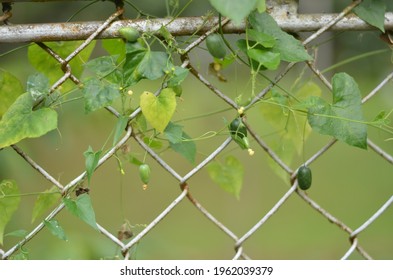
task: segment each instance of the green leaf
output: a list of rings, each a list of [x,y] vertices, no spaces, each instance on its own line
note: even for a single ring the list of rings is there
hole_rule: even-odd
[[[127,160],[130,161],[128,162],[137,166],[141,166],[139,165],[143,164],[143,161],[142,161],[135,157],[131,155],[130,155]]]
[[[86,171],[87,173],[88,182],[89,186],[90,184],[91,177],[98,164],[100,156],[102,152],[101,150],[94,152],[91,146],[89,146],[87,151],[84,152],[85,162]]]
[[[67,241],[67,238],[63,229],[60,225],[57,220],[52,219],[48,221],[46,221],[45,219],[44,224],[52,234],[62,240]]]
[[[44,50],[36,44],[32,44],[28,49],[28,58],[32,66],[38,71],[44,74],[49,80],[50,84],[53,84],[65,74],[61,69],[60,63]],[[71,60],[69,64],[72,70],[72,74],[78,78],[80,77],[83,71],[83,64],[88,61],[95,45],[95,41],[93,41],[82,51],[77,56]],[[44,44],[50,48],[62,58],[64,59],[74,51],[83,41],[68,41],[66,42],[48,42]],[[63,92],[67,92],[76,86],[71,81],[67,81],[62,86]]]
[[[309,106],[308,113],[308,120],[312,128],[319,133],[332,136],[350,145],[364,149],[367,149],[367,126],[363,122],[363,117],[361,103],[361,95],[357,84],[352,77],[345,73],[338,73],[332,78],[333,90],[333,101],[331,105],[319,97],[312,97],[308,102]]]
[[[136,42],[126,42],[125,47],[125,53],[134,56],[139,53],[144,53],[148,51],[148,50],[143,42],[138,41]],[[130,55],[129,59],[131,57]]]
[[[228,55],[222,59],[220,59],[214,58],[214,62],[219,64],[220,66],[221,64],[221,68],[224,69],[231,65],[236,61],[237,57],[237,55],[231,55],[233,54],[229,55]]]
[[[182,141],[183,131],[183,126],[172,123],[174,122],[169,122],[169,123],[165,129],[164,133],[170,143],[174,144],[178,143]]]
[[[261,65],[265,67],[270,70],[276,70],[280,63],[280,54],[266,50],[259,49],[253,48],[254,49],[249,49],[247,52],[248,57],[256,61]]]
[[[128,122],[128,117],[126,116],[120,116],[117,121],[115,128],[113,141],[112,146],[115,146],[119,140],[122,134],[127,126]]]
[[[120,84],[122,83],[122,72],[117,63],[118,55],[113,55],[115,56],[105,56],[94,59],[89,61],[84,65],[86,69],[87,69],[96,75],[100,80],[103,79],[113,83]]]
[[[50,108],[43,108],[33,111],[32,109],[34,101],[29,92],[27,92],[18,97],[16,101],[12,104],[8,110],[4,115],[0,122],[0,148],[6,147],[16,143],[26,138],[32,138],[39,137],[56,128],[57,128],[57,115],[56,111]]]
[[[123,40],[121,39],[105,39],[107,40],[102,40],[102,46],[108,53],[110,55],[114,57],[118,56],[117,61],[118,63],[122,62],[125,58],[125,44]]]
[[[165,74],[164,70],[168,68],[168,57],[167,53],[163,52],[148,51],[139,65],[138,70],[142,76],[142,77],[150,80],[154,80],[159,78],[163,76]]]
[[[190,162],[193,163],[195,162],[196,150],[196,146],[194,141],[192,141],[190,137],[183,130],[183,126],[170,122],[165,129],[164,133],[169,142],[171,149],[180,154]]]
[[[47,77],[44,75],[40,73],[36,73],[36,74],[29,76],[27,82],[27,90],[31,95],[34,101],[40,100],[41,99],[49,95],[50,89],[49,81]]]
[[[262,45],[263,47],[268,48],[272,48],[276,43],[276,39],[272,36],[265,33],[259,32],[257,30],[251,29],[247,29],[247,35],[252,38],[258,43]]]
[[[175,66],[173,71],[171,72],[170,77],[167,82],[168,86],[168,87],[172,87],[179,86],[186,78],[188,76],[189,70],[178,66]]]
[[[281,57],[280,53],[272,51],[272,48],[266,48],[260,44],[255,41],[248,41],[248,45],[246,40],[241,39],[237,41],[237,45],[241,51],[245,53],[250,60],[250,64],[253,70],[264,70],[269,69],[274,70],[279,66]]]
[[[170,142],[170,147],[176,152],[180,154],[185,158],[191,163],[193,164],[195,162],[196,150],[196,146],[194,141],[192,141],[190,137],[184,132],[182,134],[182,141],[180,142],[174,143]]]
[[[162,141],[161,141],[156,138],[154,138],[148,137],[147,136],[143,138],[143,142],[151,148],[157,150],[161,149],[163,146],[163,145]]]
[[[144,115],[142,114],[138,114],[138,116],[132,122],[132,126],[135,131],[138,130],[141,132],[146,132],[148,128],[146,119]]]
[[[243,167],[241,163],[238,159],[233,156],[228,156],[223,163],[215,161],[210,163],[207,168],[210,178],[223,189],[228,192],[234,195],[238,200],[243,183],[244,171]]]
[[[273,18],[268,13],[262,13],[254,12],[250,14],[249,19],[250,23],[255,30],[262,33],[270,35],[276,39],[276,43],[271,51],[273,52],[277,52],[281,54],[281,59],[288,62],[296,62],[308,60],[312,60],[312,58],[307,52],[301,42],[296,39],[291,35],[281,30],[281,29]]]
[[[388,114],[383,110],[377,114],[374,118],[372,122],[377,126],[388,126],[390,124],[390,120],[389,117],[390,113]]]
[[[4,231],[7,224],[10,220],[13,214],[18,208],[20,201],[20,194],[19,189],[15,181],[11,180],[3,180],[0,184],[0,240],[0,244],[3,244]]]
[[[105,82],[105,81],[94,78],[90,78],[84,85],[82,91],[84,95],[85,103],[85,113],[89,113],[102,108],[108,106],[112,104],[114,100],[120,97],[119,86],[115,84]]]
[[[270,95],[259,107],[263,118],[277,133],[266,139],[267,143],[275,153],[279,156],[282,161],[288,165],[292,163],[293,159],[296,154],[302,154],[303,142],[310,136],[311,128],[307,123],[307,116],[295,110],[289,110],[288,108],[303,110],[307,110],[305,108],[299,105],[298,101],[291,97],[283,94],[273,89],[270,93]],[[307,82],[292,94],[303,105],[310,96],[321,96],[321,90],[319,86],[312,82]],[[268,163],[276,174],[286,182],[288,182],[288,173],[272,159],[268,156]]]
[[[85,193],[78,196],[75,200],[68,198],[63,198],[63,201],[66,207],[69,212],[82,220],[95,229],[98,230],[97,224],[96,223],[94,210],[92,206],[92,203],[90,197],[87,193]]]
[[[383,110],[381,111],[374,117],[373,122],[379,123],[380,122],[386,119],[387,113],[386,115],[386,111]]]
[[[7,110],[24,91],[23,87],[19,80],[16,77],[9,73],[1,69],[0,70],[0,101],[1,99],[0,106],[0,120],[4,114]]]
[[[238,25],[249,15],[251,11],[255,9],[258,3],[258,8],[261,8],[261,2],[257,0],[241,0],[243,1],[235,0],[209,0],[210,4],[221,14],[231,19],[234,23]]]
[[[151,51],[142,47],[139,43],[134,43],[132,44],[127,44],[127,48],[126,59],[123,67],[125,83],[126,86],[130,86],[135,84],[142,79],[154,80],[164,76],[166,70],[171,67],[168,55],[164,52]]]
[[[385,20],[386,5],[385,1],[381,0],[363,0],[358,6],[354,8],[354,11],[356,15],[369,24],[379,29],[383,32],[385,32],[384,24]]]
[[[257,3],[257,5],[256,6],[259,13],[262,13],[266,11],[266,0],[258,0]]]
[[[267,142],[269,146],[274,152],[285,164],[290,165],[293,161],[294,157],[297,153],[294,143],[286,137],[281,138],[280,137],[278,141],[276,137],[274,142],[271,138]],[[290,183],[290,176],[287,171],[286,171],[278,164],[276,160],[272,159],[271,157],[267,157],[267,162],[269,166],[276,175],[286,183]]]
[[[34,207],[32,211],[32,224],[36,219],[36,218],[41,216],[50,208],[56,204],[60,200],[61,196],[61,195],[56,186],[52,186],[51,188],[38,195],[38,196],[35,202]]]
[[[176,107],[176,95],[172,88],[166,88],[161,91],[160,95],[156,96],[152,93],[146,91],[141,95],[140,100],[140,105],[142,112],[146,119],[150,124],[153,128],[162,133],[168,124],[172,117],[175,111]]]
[[[139,65],[143,59],[145,55],[148,50],[140,45],[137,41],[136,43],[127,43],[126,46],[126,57],[125,62],[123,66],[123,70],[124,80],[126,86],[130,86],[135,84],[140,81],[143,77],[138,69]]]
[[[23,238],[28,234],[28,231],[21,229],[22,230],[17,230],[10,232],[8,232],[8,233],[4,235],[4,237],[8,237],[10,236],[14,237]]]

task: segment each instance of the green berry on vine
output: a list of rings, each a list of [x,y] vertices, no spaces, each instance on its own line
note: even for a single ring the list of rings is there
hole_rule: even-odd
[[[238,117],[231,122],[229,126],[229,129],[232,136],[238,137],[242,139],[242,138],[247,137],[247,129],[244,124],[240,117]]]
[[[311,187],[312,179],[312,173],[310,168],[304,165],[300,167],[297,172],[297,176],[298,184],[300,189],[305,190],[309,189]]]
[[[118,31],[121,36],[129,42],[133,43],[134,41],[135,43],[140,36],[140,35],[138,30],[132,27],[122,27],[124,28],[120,28]]]
[[[229,125],[228,128],[230,132],[230,134],[233,140],[243,149],[247,149],[250,156],[251,156],[255,153],[254,152],[250,147],[249,141],[247,135],[247,129],[242,120],[241,117],[238,117],[232,121]]]
[[[147,187],[147,185],[150,179],[150,175],[151,171],[149,165],[145,163],[144,163],[139,166],[139,175],[142,182],[144,183],[143,188],[144,189],[148,188]]]
[[[206,45],[210,54],[214,57],[220,59],[224,58],[226,55],[226,47],[221,35],[217,34],[210,34],[206,39]]]

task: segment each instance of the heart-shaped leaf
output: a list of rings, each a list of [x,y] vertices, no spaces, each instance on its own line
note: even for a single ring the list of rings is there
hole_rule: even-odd
[[[261,1],[255,0],[245,0],[241,1],[237,0],[210,0],[211,5],[215,8],[218,12],[234,21],[235,24],[239,25],[243,19],[247,17],[254,8],[258,5],[258,9],[263,9]]]
[[[276,70],[280,63],[280,54],[278,53],[272,52],[268,50],[253,48],[255,49],[249,49],[247,52],[248,57],[256,61],[263,66],[270,70]]]
[[[363,121],[362,107],[360,90],[356,82],[352,77],[345,73],[338,73],[332,78],[333,90],[333,101],[331,105],[320,97],[311,97],[308,101],[309,110],[308,111],[308,119],[309,123],[314,130],[322,134],[329,135],[350,145],[364,149],[367,149],[367,126]]]
[[[32,138],[39,137],[56,128],[57,126],[57,115],[56,111],[50,108],[43,108],[33,111],[33,99],[30,93],[27,92],[22,95],[11,105],[9,109],[4,115],[0,122],[0,148],[6,147],[16,143],[25,138]]]
[[[193,164],[195,162],[196,150],[196,146],[195,142],[191,140],[190,136],[188,136],[183,130],[181,138],[182,139],[180,142],[174,143],[170,142],[170,147],[176,152],[180,154],[184,157],[191,163]]]
[[[287,108],[296,108],[303,112],[307,108],[301,107],[310,96],[320,97],[322,92],[319,86],[313,82],[308,82],[292,92],[295,98],[285,95],[274,89],[271,90],[270,94],[266,96],[266,103],[262,102],[260,106],[260,111],[263,117],[277,133],[273,136],[266,139],[267,143],[271,148],[281,159],[286,165],[291,165],[296,154],[301,155],[303,150],[304,143],[311,133],[311,127],[308,125],[305,126],[307,116],[296,110],[290,110]],[[286,182],[289,182],[288,173],[274,160],[268,157],[268,163],[276,174]]]
[[[167,53],[163,52],[156,51],[152,51],[143,47],[137,42],[135,43],[128,43],[126,46],[126,58],[125,62],[123,66],[124,80],[125,85],[130,86],[135,84],[143,79],[154,80],[159,78],[165,75],[165,70],[170,69],[172,65],[169,58]]]
[[[164,88],[158,96],[156,96],[152,93],[147,91],[143,92],[140,98],[140,105],[142,112],[146,119],[150,124],[153,128],[162,133],[166,128],[174,113],[176,108],[176,95],[172,88]]]
[[[356,7],[354,9],[355,14],[365,21],[369,24],[376,27],[382,31],[383,32],[385,32],[384,23],[385,19],[386,5],[385,1],[381,0],[365,0]]]
[[[14,102],[17,98],[19,96],[24,92],[23,86],[17,78],[11,74],[5,71],[0,69],[0,100],[1,98],[0,107],[0,119],[7,110]]]
[[[223,189],[228,192],[234,195],[238,200],[243,183],[244,170],[241,163],[238,159],[233,156],[228,156],[223,164],[215,161],[210,163],[208,166],[208,172],[211,179],[216,183]]]
[[[88,183],[90,186],[90,181],[94,171],[96,168],[98,164],[102,151],[100,150],[96,152],[95,153],[90,145],[87,150],[84,152],[86,171],[87,173]]]
[[[251,26],[257,31],[271,36],[276,39],[276,43],[272,49],[273,52],[277,52],[281,54],[281,60],[289,62],[296,62],[314,59],[309,55],[304,47],[299,40],[296,39],[291,35],[283,31],[279,26],[272,16],[267,13],[262,13],[254,12],[250,14],[249,19]]]
[[[50,88],[49,81],[47,77],[41,73],[37,73],[28,77],[27,86],[27,90],[31,95],[34,101],[37,101],[47,96],[50,92]]]
[[[164,133],[167,138],[171,144],[174,144],[179,143],[182,141],[183,131],[183,126],[170,122],[165,129]]]
[[[109,83],[95,78],[91,78],[85,83],[82,91],[84,95],[85,101],[85,113],[89,113],[104,107],[111,105],[116,98],[120,97],[119,86],[115,84]]]
[[[28,49],[28,56],[30,64],[38,71],[48,77],[51,85],[64,75],[59,62],[39,46],[36,44],[31,44]],[[80,52],[75,58],[71,60],[69,64],[72,70],[72,74],[78,78],[82,75],[83,69],[83,64],[90,59],[89,58],[95,46],[96,41],[92,41],[89,45]],[[58,55],[63,58],[65,58],[71,54],[83,42],[79,41],[60,41],[58,42],[46,42],[45,44]],[[75,84],[68,79],[61,87],[63,92],[66,92],[71,89],[75,88]]]
[[[38,196],[35,202],[34,207],[32,211],[32,222],[34,222],[35,221],[37,217],[39,217],[45,213],[49,208],[55,205],[59,201],[61,197],[61,193],[57,190],[56,186],[52,186],[51,188],[38,195]]]
[[[85,222],[91,226],[95,229],[98,230],[98,228],[96,223],[95,214],[90,197],[87,193],[84,193],[79,196],[75,199],[67,198],[63,198],[63,201],[68,211]]]
[[[273,48],[276,43],[276,39],[272,36],[262,32],[252,29],[247,29],[246,31],[248,36],[252,38],[258,43],[262,45],[263,47],[268,48]]]

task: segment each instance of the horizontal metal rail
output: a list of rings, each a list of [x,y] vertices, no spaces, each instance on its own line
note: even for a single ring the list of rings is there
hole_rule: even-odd
[[[103,23],[99,21],[92,21],[88,22],[51,23],[35,24],[29,24],[7,25],[0,26],[0,43],[40,42],[51,41],[82,40],[88,38]],[[162,26],[166,26],[169,32],[176,36],[184,36],[194,34],[201,34],[209,30],[218,23],[218,18],[214,17],[206,21],[200,17],[182,17],[184,18],[169,19],[165,18],[157,19],[119,20],[113,23],[96,38],[102,39],[115,38],[119,37],[118,30],[122,27],[133,27],[137,29],[141,32],[154,32],[159,30]],[[304,32],[315,31],[326,25],[330,21],[337,17],[337,14],[297,14],[283,16],[273,15],[279,26],[284,30],[290,32]],[[347,15],[330,29],[335,31],[344,30],[357,30],[361,31],[370,30],[375,30],[375,28],[369,25],[355,15]],[[243,33],[245,28],[245,23],[237,26],[229,22],[223,29],[223,33]],[[393,30],[393,13],[390,12],[385,14],[385,26],[386,30]]]

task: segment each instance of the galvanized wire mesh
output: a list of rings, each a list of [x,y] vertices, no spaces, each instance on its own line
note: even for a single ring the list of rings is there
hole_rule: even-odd
[[[194,167],[183,175],[172,166],[171,162],[146,144],[140,136],[134,133],[132,127],[128,126],[124,135],[112,148],[100,157],[98,167],[107,164],[112,157],[127,144],[131,150],[139,146],[169,174],[175,179],[180,188],[179,193],[173,196],[171,202],[153,219],[149,221],[137,235],[126,241],[100,223],[100,216],[96,217],[100,232],[110,240],[119,248],[125,259],[129,258],[133,248],[168,217],[181,202],[189,203],[197,209],[196,215],[201,215],[221,231],[223,236],[229,237],[234,250],[233,259],[247,259],[255,257],[247,252],[247,241],[268,225],[267,221],[272,220],[291,197],[300,197],[311,210],[319,214],[321,219],[325,219],[336,226],[348,240],[348,250],[335,258],[349,259],[355,250],[366,259],[372,259],[366,247],[362,246],[361,237],[363,232],[372,226],[374,221],[387,213],[389,207],[393,202],[393,196],[387,197],[385,201],[381,202],[379,207],[360,223],[351,228],[345,221],[320,205],[311,195],[299,189],[295,174],[299,166],[288,166],[283,161],[264,140],[264,136],[259,134],[252,124],[246,123],[247,128],[254,140],[254,149],[258,149],[255,158],[264,153],[279,165],[292,179],[293,184],[272,204],[273,206],[253,221],[253,225],[239,234],[235,234],[231,227],[224,224],[217,215],[202,204],[190,189],[196,187],[190,182],[192,177],[202,172],[211,161],[227,151],[232,139],[228,137],[208,154]],[[0,26],[1,42],[10,42],[29,41],[34,42],[58,61],[65,75],[51,86],[52,93],[66,81],[70,80],[78,86],[81,82],[74,75],[70,63],[90,43],[98,38],[112,38],[118,36],[117,31],[121,26],[136,26],[141,30],[151,30],[165,24],[166,19],[160,19],[155,22],[118,20],[124,11],[122,6],[104,22],[80,23],[78,32],[71,32],[76,25],[71,22],[60,27],[60,23],[54,26],[44,24],[32,26],[29,32],[25,32],[25,26],[19,25]],[[279,15],[288,11],[294,12],[293,7],[275,5],[272,12],[280,26],[286,30],[313,32],[302,42],[306,46],[326,32],[333,30],[359,30],[372,28],[359,19],[347,16],[360,1],[354,1],[338,15],[322,15],[323,20],[317,20],[310,24],[313,15],[305,16],[293,14],[288,18]],[[201,35],[184,49],[182,57],[181,67],[188,68],[197,81],[206,87],[207,91],[221,99],[223,104],[236,112],[240,109],[236,102],[223,90],[207,79],[197,66],[198,62],[193,60],[191,55],[195,47],[200,46],[206,37],[217,30],[217,18],[213,18],[198,31]],[[85,180],[87,174],[84,170],[72,180],[66,183],[61,182],[18,145],[10,147],[25,161],[51,184],[55,185],[61,193],[65,194]],[[63,39],[72,40],[84,38],[84,42],[67,57],[61,57],[43,42],[49,38],[53,40]],[[3,259],[9,258],[39,235],[44,226],[44,221],[36,225],[25,237],[9,248],[5,248],[1,253]],[[192,34],[200,23],[200,19],[182,19],[178,18],[166,27],[175,35]],[[260,91],[246,109],[265,96],[265,94],[291,71],[297,63],[290,63],[283,71],[273,78],[271,83]],[[325,155],[329,153],[336,144],[337,140],[331,140],[306,159],[305,163],[311,166],[318,161],[322,161]],[[390,73],[363,98],[363,104],[370,101],[392,80],[393,73]],[[368,139],[368,148],[382,159],[393,165],[393,157],[376,144],[372,139]],[[333,88],[328,80],[313,63],[306,64],[327,88]],[[223,20],[224,32],[235,33],[244,30],[244,26],[225,25],[228,20]],[[44,220],[51,220],[64,210],[65,205],[60,202]],[[136,118],[142,111],[137,107],[129,116],[129,120]],[[115,108],[106,107],[114,119],[120,116]],[[387,29],[392,25],[391,14],[386,14]],[[187,30],[183,25],[184,20],[188,21]],[[348,201],[348,209],[352,205]]]

